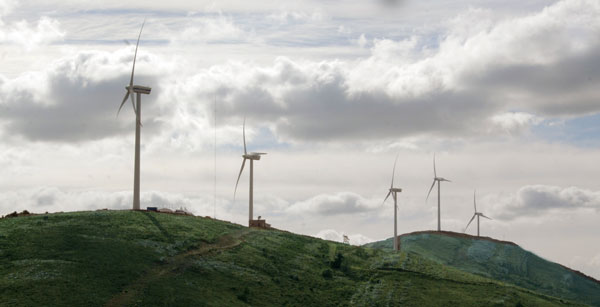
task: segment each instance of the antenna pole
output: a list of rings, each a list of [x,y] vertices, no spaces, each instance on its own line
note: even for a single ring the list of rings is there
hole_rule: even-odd
[[[441,231],[441,227],[440,210],[440,183],[439,179],[437,183],[438,191],[438,229],[436,230]]]
[[[217,175],[217,111],[216,96],[214,96],[214,193],[213,214],[213,218],[216,219],[216,197]]]
[[[135,146],[134,183],[133,206],[133,210],[140,210],[140,142],[141,110],[141,93],[136,91],[136,101],[137,99],[136,108],[136,123]]]
[[[253,219],[253,159],[249,159],[250,161],[250,174],[249,193],[249,227],[250,225],[250,224]]]

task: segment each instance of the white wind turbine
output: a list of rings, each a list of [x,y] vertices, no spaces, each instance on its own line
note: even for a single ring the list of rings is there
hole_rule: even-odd
[[[435,159],[435,155],[434,153],[433,161],[434,177],[432,185],[428,193],[426,200],[428,200],[428,198],[432,190],[436,183],[437,181],[438,193],[438,225],[437,230],[441,232],[440,206],[440,182],[444,181],[451,182],[451,181],[441,177],[438,177],[436,171]]]
[[[465,228],[464,233],[467,230],[471,222],[477,217],[477,235],[479,238],[480,234],[480,217],[483,217],[491,220],[492,219],[486,216],[482,213],[481,212],[477,212],[476,205],[476,201],[475,190],[474,192],[474,196],[473,200],[474,204],[474,214],[473,216]]]
[[[132,71],[129,84],[126,88],[127,92],[117,112],[117,116],[128,98],[130,98],[132,103],[133,109],[136,115],[135,153],[134,176],[133,210],[140,210],[140,129],[142,125],[141,122],[141,94],[150,94],[152,88],[144,86],[136,85],[133,84],[135,67],[137,52],[141,35],[145,22],[144,20],[139,33],[134,55]],[[134,93],[137,95],[134,103]]]
[[[236,194],[238,184],[244,168],[246,160],[250,160],[249,188],[249,227],[253,218],[253,160],[260,160],[261,156],[267,153],[255,152],[247,153],[246,147],[245,134],[245,120],[244,118],[243,129],[243,137],[244,149],[243,160],[239,174],[237,179],[235,188],[234,193],[234,201],[235,199],[235,192]]]
[[[402,188],[394,188],[393,183],[394,181],[395,169],[398,157],[398,155],[397,154],[395,161],[392,174],[391,185],[389,189],[389,191],[385,199],[384,200],[384,204],[391,194],[394,200],[394,250],[399,250],[398,246],[397,227],[397,194],[398,192],[402,192]]]

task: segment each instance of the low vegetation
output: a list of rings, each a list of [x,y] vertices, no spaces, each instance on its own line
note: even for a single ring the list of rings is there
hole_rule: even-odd
[[[204,218],[147,212],[121,211],[98,211],[42,215],[0,219],[0,305],[18,306],[310,306],[562,306],[580,304],[509,284],[481,274],[473,274],[411,251],[398,253],[384,249],[351,246],[276,230],[251,229],[230,223]]]
[[[406,252],[442,265],[480,276],[519,286],[542,293],[570,300],[578,300],[596,306],[600,306],[600,282],[579,272],[574,271],[558,264],[546,260],[526,250],[511,242],[505,242],[455,233],[420,232],[401,236],[401,249]],[[368,247],[391,250],[393,246],[393,241],[390,239],[367,244]]]

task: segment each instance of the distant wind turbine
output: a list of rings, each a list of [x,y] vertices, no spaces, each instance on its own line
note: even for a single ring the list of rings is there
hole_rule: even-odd
[[[394,181],[395,169],[398,157],[398,155],[397,154],[395,161],[392,174],[391,185],[389,189],[389,191],[385,199],[384,200],[384,204],[391,194],[394,200],[394,250],[399,250],[398,246],[397,227],[397,194],[398,192],[402,192],[402,188],[394,188],[393,183]]]
[[[441,177],[438,177],[436,171],[435,159],[435,155],[434,153],[433,159],[433,163],[434,177],[432,185],[428,193],[426,200],[428,200],[428,196],[429,197],[432,190],[436,183],[437,181],[438,199],[438,225],[437,230],[441,232],[441,226],[440,211],[441,213],[440,206],[440,182],[444,181],[451,182],[451,181]]]
[[[135,151],[134,178],[133,210],[140,210],[140,129],[142,125],[141,122],[141,94],[150,94],[152,88],[144,86],[136,85],[133,84],[135,67],[137,52],[141,35],[145,23],[145,19],[139,33],[136,45],[131,76],[129,84],[126,88],[127,92],[118,110],[117,115],[118,116],[120,111],[128,98],[130,98],[136,117]],[[137,106],[134,101],[134,92],[136,95]]]
[[[235,199],[235,192],[236,194],[238,184],[244,168],[246,160],[250,160],[249,189],[249,227],[253,219],[253,160],[260,160],[261,156],[267,153],[255,152],[247,153],[246,147],[245,134],[245,120],[244,118],[243,129],[243,137],[244,149],[243,160],[239,174],[237,179],[235,188],[234,193],[234,201]]]
[[[479,238],[480,234],[480,217],[483,217],[491,220],[492,219],[488,217],[483,214],[484,213],[477,212],[476,205],[476,199],[475,190],[474,192],[474,196],[473,200],[474,206],[474,214],[473,216],[465,228],[465,233],[468,228],[471,222],[477,217],[477,235]]]

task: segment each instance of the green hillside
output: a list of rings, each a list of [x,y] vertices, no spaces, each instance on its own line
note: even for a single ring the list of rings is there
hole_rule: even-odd
[[[578,304],[459,270],[413,252],[395,253],[389,250],[350,246],[282,231],[252,229],[225,222],[196,217],[135,211],[98,211],[42,215],[0,219],[0,306],[292,306],[570,306]]]
[[[448,232],[417,232],[400,236],[402,252],[413,253],[421,257],[471,273],[513,284],[539,292],[571,300],[579,300],[600,307],[600,282],[555,263],[543,259],[511,242],[505,242],[483,237],[479,238],[463,234]],[[394,241],[390,238],[386,240],[367,244],[368,247],[381,248],[392,250]]]

